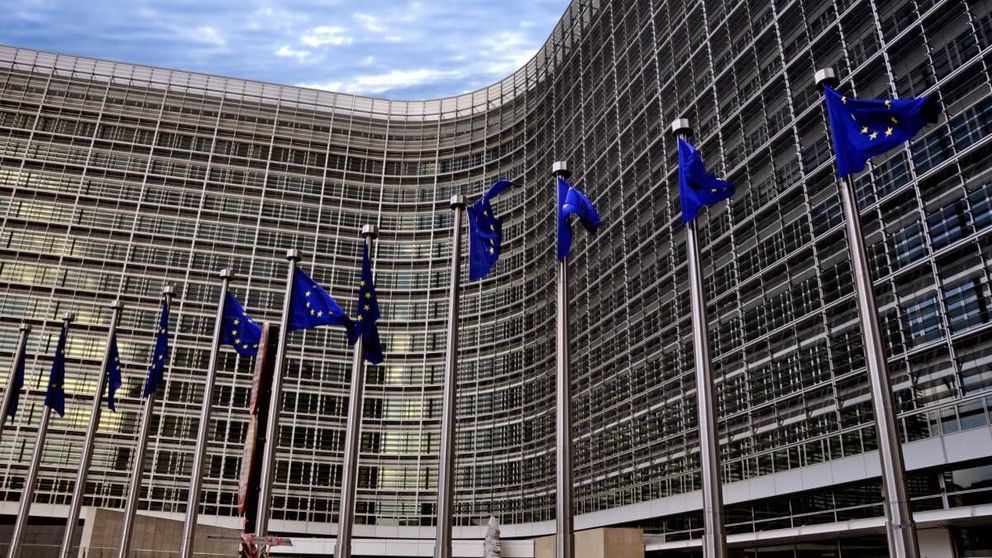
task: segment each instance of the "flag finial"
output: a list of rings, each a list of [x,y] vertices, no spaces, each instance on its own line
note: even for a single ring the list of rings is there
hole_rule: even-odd
[[[373,224],[367,224],[362,227],[361,234],[364,237],[372,238],[374,239],[378,237],[379,231],[377,226]]]
[[[685,118],[679,118],[672,121],[670,129],[672,134],[676,136],[689,136],[693,133],[689,119]]]
[[[814,79],[817,86],[826,85],[833,87],[837,85],[839,82],[836,72],[832,67],[820,68],[815,72]]]
[[[567,179],[571,176],[571,172],[568,168],[568,161],[555,161],[552,166],[552,176],[557,177],[559,176]]]

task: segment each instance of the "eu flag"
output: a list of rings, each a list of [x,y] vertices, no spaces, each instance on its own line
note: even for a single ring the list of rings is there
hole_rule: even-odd
[[[20,391],[23,387],[25,380],[25,368],[26,350],[20,353],[19,357],[14,369],[14,379],[10,386],[12,391],[8,406],[6,413],[12,420],[15,416],[19,400]]]
[[[687,224],[696,218],[701,208],[729,198],[734,194],[734,186],[729,182],[717,179],[712,175],[706,172],[704,164],[699,151],[692,145],[683,139],[678,137],[679,173],[679,183],[683,222]]]
[[[257,354],[262,332],[262,327],[249,317],[240,302],[231,292],[227,292],[224,305],[220,343],[234,348],[239,355],[249,357]]]
[[[348,332],[349,343],[354,343],[357,337],[354,323],[326,291],[305,273],[297,268],[294,275],[290,305],[289,331],[308,329],[324,325],[336,325],[344,327]]]
[[[495,216],[491,203],[492,199],[505,190],[511,187],[513,183],[507,180],[498,180],[480,198],[467,208],[470,235],[469,244],[469,279],[474,280],[482,279],[492,270],[499,258],[501,247],[501,220]]]
[[[571,247],[572,237],[571,225],[569,220],[572,215],[576,215],[588,232],[594,233],[601,224],[601,220],[595,208],[587,197],[572,185],[563,176],[557,176],[558,223],[558,260],[562,261],[568,256]]]
[[[45,405],[58,413],[60,417],[64,416],[65,404],[65,394],[64,390],[65,372],[65,352],[68,323],[64,321],[60,334],[53,360],[45,401]]]
[[[121,365],[116,335],[113,335],[110,340],[109,355],[109,359],[107,365],[108,386],[107,399],[107,403],[110,410],[116,412],[116,404],[115,395],[117,391],[123,384]]]
[[[151,364],[146,382],[143,396],[147,397],[156,392],[159,386],[164,379],[164,375],[165,367],[168,355],[168,336],[169,314],[169,305],[167,301],[163,300],[159,323],[156,335],[156,342]]]
[[[357,335],[360,335],[363,341],[363,356],[370,364],[378,364],[385,360],[376,323],[380,316],[367,245],[363,245],[363,260],[358,299],[357,314]]]
[[[869,159],[911,139],[927,124],[936,122],[940,111],[940,102],[927,96],[912,99],[874,100],[862,100],[845,96],[828,86],[824,86],[831,136],[836,156],[838,175],[845,176],[863,171]]]

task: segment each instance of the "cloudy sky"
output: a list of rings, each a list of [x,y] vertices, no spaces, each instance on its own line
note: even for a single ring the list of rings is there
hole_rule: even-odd
[[[102,58],[397,99],[422,99],[457,94],[485,86],[517,70],[541,46],[567,6],[568,0],[19,0],[6,3],[0,26],[0,43]]]

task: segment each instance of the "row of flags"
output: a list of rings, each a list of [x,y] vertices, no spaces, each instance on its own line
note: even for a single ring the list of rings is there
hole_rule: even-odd
[[[863,171],[868,160],[913,138],[925,125],[936,121],[940,111],[939,103],[927,97],[905,100],[862,100],[848,97],[825,85],[826,106],[839,176],[846,176]],[[374,365],[385,360],[377,325],[380,315],[367,242],[363,248],[355,321],[351,319],[322,286],[300,269],[295,269],[290,286],[287,331],[304,330],[320,326],[336,326],[345,329],[350,345],[362,339],[362,359]],[[494,199],[514,185],[509,180],[498,180],[467,209],[469,225],[469,278],[475,280],[482,279],[492,271],[498,261],[502,246],[502,220],[495,215],[492,204]],[[683,223],[690,224],[703,208],[733,197],[734,185],[707,172],[700,152],[682,136],[677,139],[679,191]],[[557,259],[563,263],[571,252],[573,215],[589,233],[595,233],[602,221],[593,203],[561,174],[556,175]],[[219,343],[231,347],[242,357],[257,356],[262,333],[262,327],[252,319],[236,296],[228,291],[221,302]],[[169,298],[164,296],[143,395],[146,399],[155,394],[163,382],[169,354]],[[63,417],[65,409],[65,352],[68,324],[66,320],[61,329],[50,373],[45,405]],[[122,384],[122,367],[115,332],[110,338],[104,372],[107,376],[107,406],[116,412],[116,393]],[[10,386],[13,392],[5,413],[12,418],[16,415],[19,394],[24,384],[24,351],[17,358]]]
[[[290,331],[309,329],[317,326],[332,325],[345,328],[352,345],[360,334],[365,341],[364,354],[367,361],[373,364],[380,364],[384,359],[376,323],[380,316],[368,251],[365,247],[357,308],[357,322],[352,320],[320,285],[301,270],[297,269],[293,281],[289,327]],[[257,354],[262,333],[262,327],[252,319],[234,294],[227,291],[224,302],[220,343],[231,347],[241,356],[252,357]],[[143,391],[145,398],[157,392],[163,382],[169,355],[169,340],[170,304],[167,299],[163,299],[155,336],[155,344]],[[61,329],[50,373],[45,405],[64,417],[65,410],[65,352],[68,324],[64,323]],[[109,353],[104,372],[108,377],[107,407],[116,412],[116,393],[123,384],[121,360],[115,333],[109,340]],[[25,382],[25,353],[21,352],[18,358],[11,387],[13,391],[6,413],[11,419],[15,418],[20,394]]]

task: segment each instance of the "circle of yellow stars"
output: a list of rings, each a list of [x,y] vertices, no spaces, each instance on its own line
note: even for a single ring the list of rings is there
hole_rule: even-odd
[[[892,136],[894,132],[894,126],[886,126],[883,132],[881,129],[876,130],[872,130],[866,125],[860,127],[859,134],[867,136],[870,141],[878,139],[880,132],[886,137]],[[899,123],[898,119],[894,116],[889,116],[889,123],[896,125]],[[892,105],[892,100],[885,100],[884,102],[886,109],[891,109]],[[842,95],[841,100],[842,104],[847,104],[848,98]],[[851,113],[851,118],[857,122],[857,119],[853,113]]]

